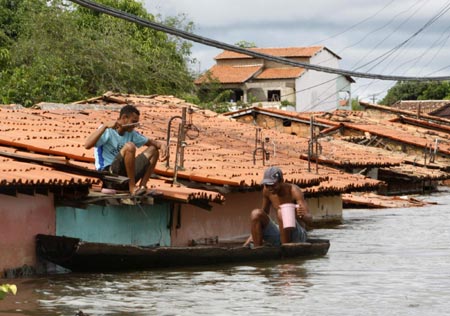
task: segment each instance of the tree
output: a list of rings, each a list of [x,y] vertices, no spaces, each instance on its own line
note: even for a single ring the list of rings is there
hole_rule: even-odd
[[[81,7],[69,4],[62,0],[0,0],[2,5],[0,21],[5,23],[0,25],[0,92],[2,103],[18,103],[28,106],[42,101],[53,102],[68,102],[102,94],[109,90],[126,93],[147,94],[180,94],[193,91],[192,75],[189,70],[191,44],[163,33]],[[147,12],[139,1],[131,0],[96,0],[104,4],[149,20],[154,21],[155,17]],[[177,18],[171,18],[168,22],[174,26],[188,30],[193,29],[193,24]]]
[[[438,82],[410,82],[412,81],[404,82],[400,81],[395,84],[388,92],[384,98],[379,102],[382,104],[391,105],[400,100],[433,100],[450,99],[450,85],[448,81]]]
[[[241,48],[255,48],[257,47],[255,43],[254,42],[250,42],[243,40],[240,41],[235,43],[235,46],[237,46]]]
[[[351,99],[351,107],[353,111],[360,111],[362,108],[359,102],[359,98],[357,97]]]

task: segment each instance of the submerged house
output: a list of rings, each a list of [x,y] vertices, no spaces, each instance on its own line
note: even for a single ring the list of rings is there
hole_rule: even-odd
[[[400,100],[393,104],[391,107],[395,109],[402,110],[406,110],[415,113],[419,117],[424,114],[432,116],[435,116],[443,118],[450,119],[450,100]]]
[[[207,89],[207,83],[215,79],[224,90],[233,90],[230,102],[259,103],[271,106],[283,104],[284,105],[291,105],[287,108],[298,112],[313,111],[325,111],[339,109],[351,109],[351,85],[354,81],[351,77],[313,71],[300,67],[294,67],[276,62],[229,51],[225,51],[215,57],[216,64],[194,82],[202,89]],[[326,47],[320,46],[312,46],[310,47],[266,48],[250,48],[249,50],[298,62],[315,64],[332,68],[339,68],[340,57]]]
[[[348,174],[330,167],[310,168],[307,161],[300,159],[305,145],[298,137],[237,122],[169,96],[140,96],[108,93],[100,97],[71,104],[41,104],[32,109],[13,107],[0,107],[0,117],[2,121],[0,144],[1,173],[0,180],[0,228],[5,237],[0,240],[0,271],[48,270],[51,266],[36,257],[34,238],[38,234],[75,237],[92,242],[149,246],[184,246],[247,237],[250,231],[249,213],[260,204],[261,192],[260,182],[265,168],[275,164],[283,169],[287,181],[298,184],[304,192],[316,223],[340,220],[342,215],[342,193],[377,190],[381,182],[356,174]],[[141,113],[139,131],[151,138],[167,142],[170,149],[170,159],[157,165],[154,176],[148,183],[161,194],[134,198],[132,205],[125,203],[129,197],[127,192],[113,195],[102,193],[101,188],[106,181],[123,181],[120,177],[110,177],[93,170],[93,152],[83,147],[84,140],[103,122],[116,118],[121,107],[128,103],[136,105]]]
[[[435,190],[441,182],[450,178],[450,128],[446,125],[448,120],[429,116],[423,120],[412,119],[413,113],[364,103],[366,111],[337,111],[331,112],[297,113],[273,109],[254,107],[224,114],[239,121],[294,135],[304,142],[304,151],[299,157],[305,160],[316,161],[323,165],[337,168],[346,172],[363,174],[384,182],[378,189],[379,194],[391,195],[428,192]],[[316,139],[314,147],[319,150],[309,150],[310,139]]]

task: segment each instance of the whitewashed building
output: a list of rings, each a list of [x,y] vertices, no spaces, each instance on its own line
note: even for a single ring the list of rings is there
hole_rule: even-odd
[[[233,95],[230,101],[234,102],[241,101],[245,103],[255,103],[261,106],[287,106],[287,109],[299,112],[314,111],[328,111],[338,109],[351,109],[351,85],[354,81],[351,77],[310,70],[300,67],[295,67],[242,54],[229,51],[224,51],[215,58],[216,64],[196,80],[196,84],[202,88],[208,86],[203,84],[212,79],[219,81],[224,90],[233,90]],[[265,54],[300,62],[307,63],[333,68],[339,68],[340,57],[324,46],[313,46],[311,47],[270,48],[250,48],[250,50]]]

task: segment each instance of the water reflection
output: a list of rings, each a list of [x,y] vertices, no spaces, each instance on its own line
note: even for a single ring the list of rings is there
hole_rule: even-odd
[[[175,315],[182,311],[190,315],[195,309],[195,314],[220,314],[227,310],[235,314],[247,313],[253,309],[267,312],[276,306],[280,309],[275,302],[280,297],[290,297],[294,299],[302,299],[307,291],[313,284],[307,280],[308,276],[307,269],[302,266],[302,260],[269,265],[262,264],[222,267],[218,268],[211,267],[210,270],[190,269],[175,271],[154,271],[117,274],[107,274],[56,276],[51,279],[44,290],[36,290],[40,297],[39,303],[44,310],[49,311],[59,310],[68,315],[73,315],[78,310],[94,315],[122,315],[126,313],[133,315],[150,315],[154,314]],[[262,310],[261,302],[265,302]]]
[[[20,288],[33,293],[33,306],[22,308],[22,315],[64,315],[73,316],[79,310],[92,315],[264,315],[376,315],[445,315],[450,308],[450,194],[432,197],[441,204],[420,208],[377,210],[346,210],[342,225],[314,231],[314,237],[331,239],[331,247],[327,256],[311,260],[293,260],[281,262],[269,262],[236,266],[231,265],[112,274],[80,274],[58,275],[43,279],[39,278],[30,280]]]

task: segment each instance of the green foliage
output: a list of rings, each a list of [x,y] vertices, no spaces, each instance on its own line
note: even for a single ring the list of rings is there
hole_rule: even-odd
[[[166,34],[113,17],[74,5],[68,5],[64,0],[54,0],[50,2],[43,0],[0,0],[2,6],[0,10],[0,54],[0,96],[3,103],[18,103],[28,106],[42,101],[53,102],[68,102],[102,94],[109,90],[126,93],[147,94],[180,94],[192,91],[193,87],[191,75],[188,68],[191,44],[171,37]],[[140,2],[133,0],[98,0],[96,1],[126,12],[154,21],[155,17],[148,13]],[[191,30],[194,24],[178,18],[171,18],[168,23],[176,27]]]
[[[202,81],[198,88],[197,93],[200,103],[208,103],[213,101],[220,94],[223,89],[221,84],[217,78],[213,77],[211,73],[208,70],[202,77]]]
[[[10,293],[14,295],[16,295],[17,291],[17,286],[12,284],[1,284],[0,287],[0,300],[5,299],[3,298],[7,295],[6,294]]]
[[[402,82],[400,81],[395,84],[388,92],[386,96],[379,103],[386,105],[391,105],[400,100],[433,100],[450,99],[450,84],[448,81],[436,82],[435,81],[431,82]]]
[[[242,40],[238,42],[233,45],[240,47],[241,48],[255,48],[257,47],[255,43],[254,42],[250,42],[243,40]]]
[[[216,90],[216,91],[208,93],[208,96],[213,99],[208,99],[200,102],[200,106],[208,109],[218,113],[224,113],[229,111],[229,101],[234,91],[230,90]]]
[[[354,98],[352,98],[351,101],[351,107],[353,111],[361,111],[363,109],[360,104],[359,101],[358,97]]]
[[[192,102],[200,105],[200,107],[208,109],[218,113],[224,113],[230,111],[230,100],[233,94],[233,90],[225,89],[222,87],[221,83],[208,72],[206,72],[203,76],[202,82],[198,88],[197,93],[197,102]],[[235,105],[238,108],[245,108],[249,105],[238,100]],[[247,97],[252,98],[252,96],[250,95]]]
[[[252,94],[250,93],[248,93],[247,98],[248,103],[251,104],[256,103],[258,100],[258,98]]]
[[[281,102],[280,100],[281,107],[283,107],[294,106],[295,108],[295,104],[287,100],[282,100]]]

